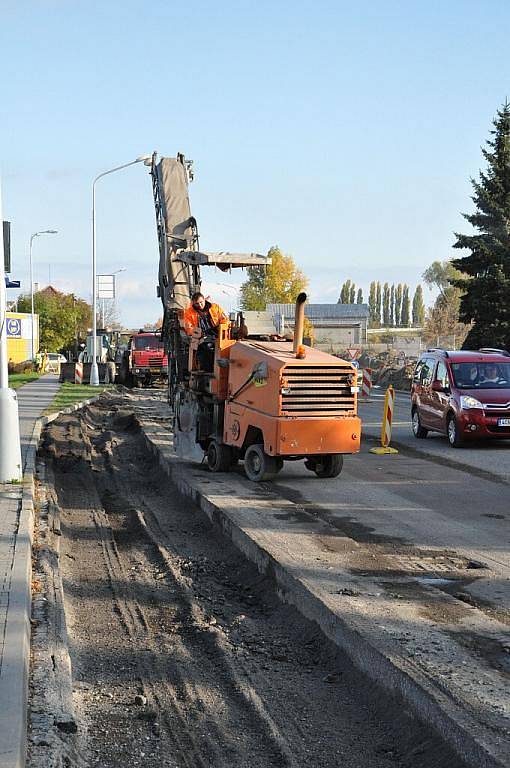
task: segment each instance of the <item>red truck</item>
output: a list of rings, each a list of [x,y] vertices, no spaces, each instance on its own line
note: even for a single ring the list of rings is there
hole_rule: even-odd
[[[141,331],[130,337],[127,349],[124,353],[119,376],[119,381],[127,386],[148,387],[157,381],[166,381],[168,376],[168,359],[164,349],[164,345],[161,340],[159,331]]]

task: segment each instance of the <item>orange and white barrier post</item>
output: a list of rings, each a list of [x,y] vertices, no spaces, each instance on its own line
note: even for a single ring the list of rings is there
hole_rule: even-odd
[[[398,450],[390,446],[392,430],[392,424],[395,399],[395,393],[392,385],[390,385],[386,391],[382,424],[381,429],[381,445],[382,446],[370,449],[370,452],[381,455],[382,454],[397,454]]]
[[[75,384],[83,384],[83,363],[78,361],[75,365]]]

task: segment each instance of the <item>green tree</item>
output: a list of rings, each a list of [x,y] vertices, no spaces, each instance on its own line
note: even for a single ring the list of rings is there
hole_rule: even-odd
[[[402,308],[401,313],[401,323],[402,327],[410,327],[410,310],[411,312],[410,299],[409,287],[406,283],[403,286]]]
[[[290,255],[283,254],[278,246],[273,246],[268,252],[268,257],[272,258],[272,263],[267,267],[247,267],[248,278],[240,288],[241,302],[241,307],[246,310],[253,310],[264,311],[268,303],[293,303],[300,292],[308,286],[308,279],[299,269]]]
[[[351,286],[351,280],[346,280],[343,284],[341,290],[339,299],[337,303],[346,304],[350,304]]]
[[[390,325],[393,326],[396,324],[395,321],[395,285],[392,283],[390,291]]]
[[[75,344],[79,339],[84,340],[92,323],[92,314],[91,307],[88,303],[72,294],[66,294],[51,288],[47,288],[34,294],[34,312],[39,315],[40,341],[40,348],[52,352],[74,348]],[[18,311],[30,313],[31,309],[31,301],[30,296],[23,295],[18,298]]]
[[[472,198],[477,210],[472,214],[463,214],[465,218],[478,233],[471,235],[456,234],[455,248],[470,250],[470,255],[453,260],[453,265],[465,274],[452,284],[463,292],[460,303],[460,319],[465,323],[474,322],[464,342],[465,348],[478,348],[482,346],[505,347],[510,346],[510,104],[508,100],[497,112],[486,148],[481,151],[487,163],[486,171],[480,171],[478,181],[471,179],[474,192]]]
[[[355,303],[356,295],[356,287],[354,283],[351,283],[349,299],[349,301],[350,305]]]
[[[356,301],[357,304],[363,304],[363,293],[361,288],[359,288],[357,292],[357,296]]]
[[[377,327],[379,323],[377,321],[377,314],[376,291],[376,282],[372,281],[370,284],[369,295],[369,322],[371,327]]]
[[[377,324],[376,327],[380,326],[381,322],[382,301],[381,294],[381,286],[379,280],[376,285],[376,320]]]
[[[383,326],[389,327],[391,322],[390,319],[390,289],[388,283],[384,283],[383,289],[382,302],[382,312]]]
[[[422,287],[419,283],[415,290],[412,303],[412,322],[413,326],[418,327],[422,327],[424,322],[425,316],[425,308],[424,304]]]
[[[401,325],[402,297],[403,299],[403,288],[402,284],[398,284],[396,288],[395,295],[395,324],[397,327]]]
[[[435,344],[440,344],[443,336],[455,337],[460,343],[466,336],[469,328],[459,320],[462,291],[455,283],[463,278],[462,274],[454,265],[453,261],[434,261],[423,274],[424,282],[432,289],[436,289],[438,293],[434,306],[427,313],[424,326],[426,340]]]

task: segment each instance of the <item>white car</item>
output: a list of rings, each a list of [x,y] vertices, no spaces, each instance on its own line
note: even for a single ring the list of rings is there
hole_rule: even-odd
[[[65,356],[59,353],[48,353],[47,356],[48,360],[52,363],[63,363],[67,362],[67,360]]]

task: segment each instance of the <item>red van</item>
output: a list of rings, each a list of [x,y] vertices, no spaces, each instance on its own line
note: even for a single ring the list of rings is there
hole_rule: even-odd
[[[448,351],[440,349],[431,349],[421,354],[415,369],[411,391],[412,425],[414,436],[422,440],[431,431],[439,432],[447,435],[450,445],[460,447],[467,439],[492,438],[510,438],[510,354],[505,350],[484,348],[477,351]]]

